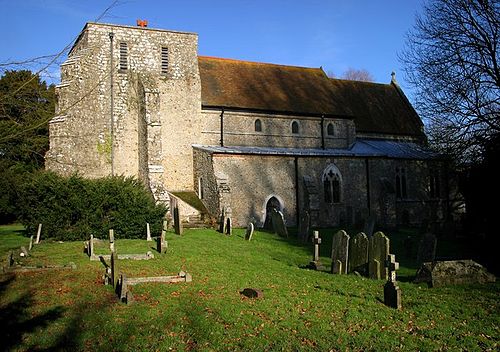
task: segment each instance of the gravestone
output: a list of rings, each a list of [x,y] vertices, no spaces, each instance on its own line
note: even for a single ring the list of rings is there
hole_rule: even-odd
[[[313,260],[309,263],[308,267],[315,270],[322,270],[325,268],[321,265],[320,261],[319,254],[320,253],[319,249],[319,245],[320,245],[322,241],[320,237],[319,238],[319,233],[318,231],[314,231],[312,241],[314,246],[313,255]]]
[[[109,231],[109,241],[110,251],[113,252],[114,252],[115,248],[114,243],[114,231],[115,230],[111,229]]]
[[[128,282],[127,278],[125,274],[121,274],[120,277],[118,284],[118,294],[120,301],[126,304],[131,304],[133,301],[133,296],[131,292],[128,287]]]
[[[232,219],[229,217],[226,218],[226,223],[224,228],[225,232],[224,233],[229,236],[233,235],[232,234]]]
[[[273,227],[275,233],[282,237],[288,237],[288,233],[282,212],[277,210],[273,208],[271,212],[272,223]]]
[[[245,240],[250,241],[252,238],[254,230],[254,226],[253,223],[250,222],[247,227],[245,235]]]
[[[33,240],[34,236],[32,234],[30,237],[30,241],[28,250],[31,251],[33,247]]]
[[[166,240],[165,235],[165,231],[162,231],[161,235],[157,239],[157,251],[161,254],[165,253],[166,252],[168,247],[168,243]]]
[[[332,241],[331,259],[332,259],[331,269],[331,273],[336,274],[347,274],[348,266],[349,240],[350,238],[344,230],[341,230],[334,234]]]
[[[117,255],[115,251],[112,251],[110,259],[111,275],[111,283],[114,288],[116,287],[117,273],[118,273],[117,268]]]
[[[395,255],[389,254],[386,260],[385,265],[389,273],[389,277],[388,280],[384,286],[384,305],[400,310],[402,308],[401,297],[401,290],[397,284],[396,277],[396,272],[399,268],[399,263],[395,259]]]
[[[40,223],[38,227],[36,240],[35,243],[35,244],[39,244],[40,240],[41,232],[42,228],[42,224]]]
[[[150,224],[148,223],[146,223],[147,240],[148,241],[152,241],[152,240],[150,229]]]
[[[369,216],[364,225],[363,232],[364,233],[370,238],[373,234],[375,223],[375,217],[373,216]]]
[[[420,242],[417,255],[417,261],[418,265],[427,262],[433,262],[435,259],[437,240],[434,234],[427,232],[423,236]]]
[[[29,256],[29,254],[27,250],[24,246],[21,246],[20,251],[20,255],[21,257],[25,257]]]
[[[88,255],[91,257],[95,256],[94,255],[94,237],[91,233],[88,248]]]
[[[178,206],[176,206],[173,208],[174,226],[174,230],[176,234],[181,235],[182,235],[183,231],[183,228],[180,216],[180,212]]]
[[[350,238],[349,244],[348,259],[348,273],[357,272],[363,275],[367,275],[368,271],[368,255],[369,241],[367,235],[361,232]]]
[[[310,226],[310,216],[308,211],[304,211],[299,220],[298,236],[301,241],[305,243],[308,239],[309,238]]]
[[[389,253],[390,240],[380,231],[374,234],[370,239],[369,250],[369,277],[375,279],[380,279],[387,280],[388,276],[387,268],[384,265]]]
[[[431,287],[438,287],[450,285],[467,284],[483,284],[495,282],[496,279],[494,275],[490,273],[481,265],[471,260],[454,260],[450,261],[439,261],[423,263],[419,270],[418,269],[414,283],[426,282]]]

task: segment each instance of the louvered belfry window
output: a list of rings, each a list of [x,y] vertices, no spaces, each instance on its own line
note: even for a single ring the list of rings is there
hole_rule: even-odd
[[[169,52],[168,47],[162,47],[161,50],[161,72],[162,74],[166,74],[168,73],[169,61]]]
[[[127,43],[121,42],[119,46],[119,69],[122,70],[127,70],[128,66],[128,48]]]

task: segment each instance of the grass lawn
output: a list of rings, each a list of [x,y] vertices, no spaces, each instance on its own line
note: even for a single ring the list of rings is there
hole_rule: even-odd
[[[405,258],[401,244],[406,232],[391,234],[392,251],[402,264],[400,275],[404,310],[397,311],[383,305],[383,281],[371,280],[353,275],[341,276],[303,269],[311,259],[312,245],[305,246],[294,240],[285,240],[273,234],[256,232],[251,242],[244,241],[244,230],[236,229],[230,238],[210,230],[187,230],[182,237],[167,233],[168,251],[163,256],[154,251],[155,243],[138,240],[116,240],[117,253],[145,253],[151,249],[156,258],[149,261],[119,260],[119,269],[129,277],[171,275],[183,270],[192,274],[193,282],[178,284],[147,283],[131,287],[136,301],[131,306],[119,303],[111,287],[102,285],[104,266],[99,262],[91,262],[83,252],[83,242],[43,242],[33,248],[30,258],[23,260],[27,265],[76,263],[77,270],[59,270],[0,276],[0,345],[3,350],[26,351],[38,350],[175,351],[189,350],[214,351],[262,351],[266,350],[303,351],[391,351],[395,350],[416,351],[467,351],[498,350],[500,337],[500,284],[435,288],[409,282],[416,269],[412,258]],[[8,251],[29,243],[20,226],[0,226],[0,255],[3,262]],[[324,231],[321,254],[323,263],[328,268],[332,231]],[[238,293],[246,287],[263,289],[264,298],[257,300],[246,298]],[[97,248],[98,253],[105,253],[107,248]]]

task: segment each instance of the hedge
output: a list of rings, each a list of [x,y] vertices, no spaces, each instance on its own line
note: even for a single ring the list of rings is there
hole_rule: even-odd
[[[163,219],[167,210],[166,206],[156,204],[151,194],[136,178],[119,176],[96,179],[86,179],[80,176],[63,177],[51,172],[44,171],[35,173],[21,185],[19,192],[19,219],[25,227],[28,235],[35,234],[39,223],[43,224],[43,237],[64,241],[89,239],[90,234],[103,239],[108,236],[109,229],[114,229],[115,238],[146,238],[146,222],[150,223],[151,232],[153,236],[160,233]]]

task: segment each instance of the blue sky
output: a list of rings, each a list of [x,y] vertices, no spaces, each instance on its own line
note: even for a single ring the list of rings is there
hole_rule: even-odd
[[[120,0],[99,22],[135,25],[136,19],[147,19],[150,27],[193,32],[199,34],[199,54],[203,55],[282,64],[312,67],[320,67],[339,76],[349,68],[369,70],[376,82],[389,83],[392,71],[397,72],[397,80],[411,99],[410,91],[397,58],[404,46],[406,32],[413,26],[416,13],[421,10],[423,0],[266,0],[241,1],[211,0]],[[58,53],[76,37],[87,21],[94,21],[114,0],[0,0],[3,15],[0,24],[0,63],[23,60]],[[58,68],[56,64],[48,70],[46,78],[57,82]],[[26,68],[37,69],[36,64]]]

